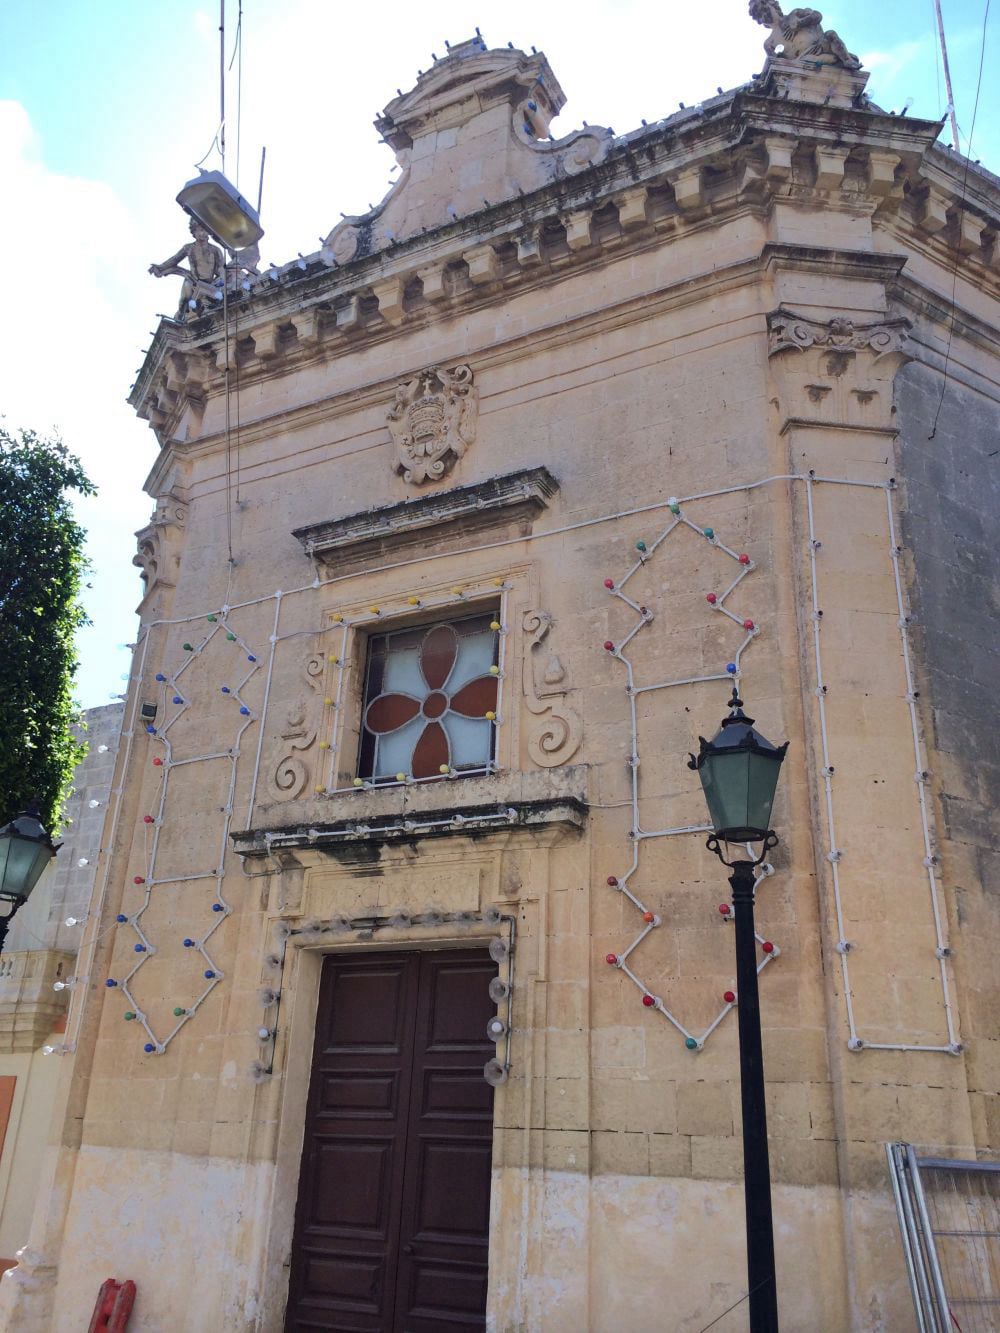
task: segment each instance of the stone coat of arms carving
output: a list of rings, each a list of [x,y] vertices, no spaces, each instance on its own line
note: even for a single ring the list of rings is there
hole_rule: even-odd
[[[387,417],[388,426],[398,455],[393,467],[403,473],[405,482],[417,484],[440,479],[475,439],[479,393],[473,383],[473,371],[465,364],[451,369],[431,368],[397,386],[393,403]]]

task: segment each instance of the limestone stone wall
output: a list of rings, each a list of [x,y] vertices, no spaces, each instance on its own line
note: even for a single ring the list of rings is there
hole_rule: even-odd
[[[163,334],[137,401],[162,436],[149,487],[159,500],[139,557],[148,576],[117,785],[88,944],[89,985],[69,1015],[77,1058],[62,1080],[66,1114],[53,1140],[29,1254],[0,1290],[37,1328],[68,1328],[92,1291],[95,1263],[139,1284],[135,1328],[282,1328],[321,958],[332,949],[443,948],[515,936],[509,1078],[496,1089],[488,1327],[527,1331],[669,1327],[696,1333],[745,1293],[735,981],[722,868],[704,847],[704,801],[685,760],[724,715],[733,666],[759,729],[789,743],[773,822],[781,838],[757,894],[768,1110],[782,1324],[789,1329],[909,1329],[913,1317],[885,1162],[885,1142],[898,1139],[966,1158],[991,1147],[988,1097],[997,1091],[978,950],[996,938],[982,886],[987,840],[964,835],[977,795],[965,760],[948,763],[947,727],[968,729],[972,695],[954,689],[932,640],[954,588],[955,544],[922,541],[929,477],[937,463],[913,442],[910,416],[924,416],[927,331],[915,319],[919,291],[944,264],[929,216],[904,183],[926,167],[932,127],[902,129],[819,97],[801,114],[759,93],[760,140],[722,140],[726,100],[645,146],[665,175],[641,186],[639,145],[626,141],[586,178],[556,173],[533,203],[515,202],[400,255],[370,250],[303,278],[298,302],[279,283],[254,294],[240,356],[239,489],[227,473],[221,330],[211,317]],[[373,789],[354,786],[366,637],[372,632],[482,606],[503,626],[495,773]],[[438,481],[416,485],[400,469],[398,420],[414,381],[469,366],[479,406]],[[855,152],[812,143],[818,124],[855,136]]]

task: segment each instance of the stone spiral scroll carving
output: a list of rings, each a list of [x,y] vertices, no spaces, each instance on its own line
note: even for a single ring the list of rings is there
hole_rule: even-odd
[[[578,712],[566,703],[565,671],[558,656],[551,652],[546,655],[543,645],[553,626],[553,617],[545,611],[533,610],[524,613],[522,625],[528,638],[522,665],[524,703],[530,712],[542,720],[541,725],[529,735],[527,745],[530,758],[541,767],[553,767],[567,762],[577,750],[582,740],[582,722]]]
[[[301,795],[310,780],[310,770],[304,754],[316,743],[318,728],[311,720],[313,698],[301,696],[290,703],[286,712],[281,733],[282,752],[269,777],[268,786],[271,794],[276,801],[290,801]],[[314,693],[320,690],[324,669],[324,658],[320,655],[313,655],[306,660],[303,674]]]

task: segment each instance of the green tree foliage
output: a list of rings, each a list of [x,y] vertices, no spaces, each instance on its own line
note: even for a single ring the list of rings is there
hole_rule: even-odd
[[[72,515],[71,492],[90,496],[95,490],[78,461],[58,439],[46,439],[28,430],[12,435],[0,426],[0,825],[12,818],[35,798],[44,825],[55,834],[73,770],[87,749],[72,734],[76,712],[71,691],[76,667],[75,632],[87,620],[78,596],[87,565],[83,552],[85,533]]]

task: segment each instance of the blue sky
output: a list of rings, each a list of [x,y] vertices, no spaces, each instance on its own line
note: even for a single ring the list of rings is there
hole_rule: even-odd
[[[7,312],[0,338],[0,411],[7,425],[59,430],[101,488],[98,499],[80,505],[94,566],[87,602],[94,625],[82,633],[78,696],[85,707],[106,703],[121,686],[130,658],[118,645],[134,637],[139,588],[132,533],[147,521],[153,503],[140,489],[155,457],[155,439],[124,402],[159,312],[174,308],[177,282],[148,277],[148,262],[165,258],[186,239],[185,223],[172,198],[211,144],[218,121],[218,3],[214,0],[5,0],[0,10],[0,171],[9,205],[0,212]],[[362,212],[386,192],[393,160],[371,126],[376,113],[451,41],[464,40],[478,23],[489,45],[544,49],[569,100],[553,131],[563,135],[585,120],[623,132],[747,79],[761,67],[764,30],[748,19],[746,0],[581,0],[518,8],[488,0],[477,4],[342,6],[323,0],[244,0],[240,184],[253,197],[261,145],[269,151],[263,208],[263,259],[281,261],[312,250],[343,213]],[[872,72],[868,92],[881,106],[933,119],[945,114],[946,98],[939,68],[933,0],[841,0],[823,6],[825,18]],[[986,0],[942,0],[961,132],[969,135]],[[988,23],[983,84],[971,155],[1000,172],[998,76],[1000,3],[995,3]],[[236,69],[229,78],[228,175],[236,175]],[[237,0],[227,0],[228,34],[235,35]]]

